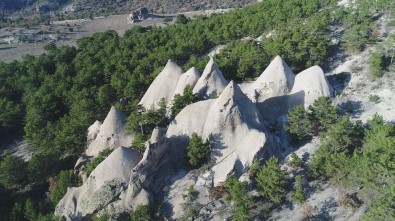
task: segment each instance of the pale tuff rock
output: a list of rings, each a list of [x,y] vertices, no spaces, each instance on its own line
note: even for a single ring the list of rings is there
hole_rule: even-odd
[[[170,106],[173,99],[176,94],[183,94],[184,88],[188,85],[194,87],[200,76],[199,71],[194,67],[183,73],[181,68],[177,64],[170,60],[168,60],[167,64],[160,74],[157,76],[148,89],[139,103],[141,105],[146,109],[156,109],[159,107],[158,104],[161,99],[164,98],[166,103],[166,106]]]
[[[332,92],[332,88],[328,82],[322,69],[318,66],[313,66],[303,71],[296,75],[295,82],[290,94],[290,98],[288,100],[288,108],[291,108],[297,105],[302,105],[306,108],[314,102],[318,97],[325,96],[331,96]]]
[[[192,67],[186,72],[181,75],[179,79],[176,87],[173,94],[173,97],[177,94],[183,95],[183,91],[186,86],[189,85],[193,88],[197,82],[201,75],[199,71],[194,67]]]
[[[225,181],[227,174],[234,170],[240,175],[251,164],[254,157],[265,145],[267,138],[262,126],[262,121],[258,111],[255,106],[242,92],[237,84],[231,81],[222,93],[217,99],[202,101],[188,106],[181,111],[170,125],[166,134],[168,138],[184,135],[190,136],[195,132],[204,139],[209,139],[212,144],[212,158],[215,162],[212,170],[214,174],[214,185]]]
[[[276,56],[256,81],[253,82],[243,88],[247,95],[256,105],[262,116],[266,120],[275,120],[285,112],[287,108],[287,96],[292,88],[294,84],[295,75],[290,68],[280,56]]]
[[[219,95],[224,89],[228,83],[225,79],[222,73],[218,68],[212,57],[210,57],[210,59],[203,72],[202,76],[201,76],[193,89],[193,93],[198,95],[199,97],[207,99],[208,98]]]
[[[142,106],[147,109],[154,109],[158,108],[158,104],[161,99],[165,98],[168,106],[173,97],[175,88],[176,88],[179,79],[183,72],[181,68],[177,64],[171,60],[168,60],[167,64],[160,74],[157,76],[148,89],[139,103]]]
[[[88,146],[86,151],[86,155],[96,157],[98,153],[106,148],[116,148],[120,146],[130,146],[133,136],[129,135],[125,132],[126,120],[125,115],[114,107],[111,107],[111,109],[104,121],[100,126],[100,122],[96,121],[93,125],[89,127],[88,132]]]
[[[187,105],[176,117],[166,129],[155,129],[146,145],[146,149],[143,156],[133,150],[121,147],[116,150],[92,172],[81,187],[71,188],[57,206],[55,214],[70,220],[79,220],[94,213],[105,214],[106,212],[119,214],[124,211],[132,211],[138,204],[146,205],[152,203],[153,199],[161,201],[168,197],[167,202],[171,204],[167,218],[176,219],[183,214],[183,208],[179,204],[185,201],[181,198],[188,186],[194,183],[200,197],[195,201],[204,204],[210,204],[208,195],[211,188],[225,181],[228,174],[233,173],[239,177],[246,172],[255,157],[270,155],[277,149],[278,145],[264,127],[264,120],[276,121],[283,118],[289,108],[299,105],[307,106],[320,96],[331,96],[331,89],[322,70],[317,66],[312,67],[295,76],[287,64],[277,55],[256,81],[243,85],[243,92],[235,82],[227,82],[211,57],[201,77],[196,69],[192,68],[185,73],[170,59],[166,66],[150,86],[140,103],[147,109],[155,108],[161,98],[165,98],[168,106],[176,93],[182,94],[186,85],[193,87],[193,92],[202,98],[219,97]],[[102,150],[108,147],[114,148],[131,144],[133,137],[126,135],[124,129],[126,121],[123,113],[112,107],[102,125],[97,121],[88,130],[88,146],[85,157],[81,162],[95,156]],[[211,167],[207,175],[194,175],[184,171],[186,163],[186,148],[189,138],[194,132],[211,143]],[[164,192],[164,188],[170,188],[168,192]],[[216,208],[222,208],[219,204]]]
[[[94,169],[84,184],[80,187],[69,188],[66,194],[60,201],[55,210],[55,215],[64,217],[68,220],[79,220],[88,215],[95,213],[117,199],[121,192],[127,187],[130,176],[130,171],[141,159],[141,155],[135,150],[123,147],[119,147],[112,152],[109,156]]]

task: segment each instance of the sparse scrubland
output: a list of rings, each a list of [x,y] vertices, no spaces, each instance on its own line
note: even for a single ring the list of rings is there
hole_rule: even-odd
[[[77,47],[47,45],[45,54],[36,57],[27,55],[22,60],[9,63],[0,62],[0,144],[4,147],[23,134],[34,154],[27,163],[6,151],[0,158],[0,220],[56,220],[53,214],[55,207],[69,187],[76,186],[82,182],[71,169],[77,158],[84,154],[86,143],[86,130],[97,119],[104,119],[110,106],[115,106],[127,115],[126,130],[135,137],[130,146],[142,154],[147,149],[145,143],[157,127],[166,128],[186,106],[204,99],[194,94],[190,85],[171,100],[161,100],[155,109],[147,109],[138,104],[147,89],[170,58],[186,69],[194,67],[202,71],[209,59],[203,55],[215,45],[228,45],[214,57],[225,78],[240,83],[254,79],[260,75],[275,56],[280,55],[292,69],[296,73],[315,65],[327,66],[332,44],[330,27],[336,26],[344,31],[340,40],[341,53],[358,53],[369,47],[375,47],[369,58],[369,66],[372,77],[380,79],[386,71],[393,72],[394,35],[390,34],[384,42],[377,36],[375,22],[381,16],[391,16],[392,22],[395,13],[387,13],[395,8],[393,1],[387,0],[368,1],[358,0],[350,7],[338,6],[336,0],[309,1],[295,0],[267,0],[223,14],[215,14],[209,17],[202,16],[162,28],[134,26],[121,37],[113,30],[77,40]],[[302,173],[290,178],[281,166],[284,162],[274,156],[254,160],[249,173],[249,181],[241,181],[235,176],[228,176],[217,196],[229,199],[234,220],[249,220],[255,218],[268,218],[273,209],[282,205],[290,196],[295,203],[302,204],[310,196],[306,188],[312,181],[327,182],[345,189],[356,189],[357,197],[346,195],[339,201],[340,205],[359,207],[362,200],[366,207],[363,220],[395,220],[395,126],[378,115],[366,122],[356,121],[346,114],[327,97],[320,97],[308,107],[296,106],[289,110],[284,126],[290,141],[293,146],[319,138],[319,147],[308,162],[295,155],[291,155],[290,167]],[[211,167],[209,154],[215,154],[208,143],[195,133],[189,139],[189,145],[185,152],[191,170],[195,172],[204,167]],[[138,209],[125,215],[126,219],[137,220],[160,219],[160,208],[133,205]],[[191,196],[188,200],[192,218],[202,214],[202,206]],[[110,153],[105,151],[86,165],[86,172],[90,173]],[[263,127],[275,134],[282,128],[282,122],[267,122]],[[304,205],[305,218],[315,218],[315,208]],[[250,190],[257,190],[258,194],[251,197]],[[220,94],[213,94],[208,98],[216,98]],[[97,219],[106,219],[102,213]],[[190,195],[196,194],[191,188]],[[152,157],[148,152],[145,158]],[[238,89],[232,88],[233,93]]]

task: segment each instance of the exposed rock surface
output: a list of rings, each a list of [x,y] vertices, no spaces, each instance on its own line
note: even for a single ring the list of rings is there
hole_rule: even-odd
[[[177,85],[174,91],[173,96],[177,94],[183,95],[183,91],[186,86],[189,85],[192,87],[194,87],[201,75],[199,71],[194,67],[193,67],[188,70],[188,71],[181,75],[177,83]]]
[[[294,85],[290,93],[290,99],[288,99],[288,108],[291,108],[297,105],[302,105],[306,108],[314,102],[318,97],[325,96],[331,96],[332,92],[332,88],[328,82],[322,69],[318,66],[313,66],[301,72],[296,76]]]
[[[273,60],[256,81],[253,82],[246,86],[244,90],[249,98],[255,103],[262,116],[266,120],[275,120],[286,111],[287,107],[287,96],[292,88],[294,84],[295,76],[290,68],[280,56],[276,56]]]
[[[129,135],[125,132],[126,120],[126,116],[122,112],[118,110],[114,107],[111,108],[102,125],[97,121],[89,127],[87,139],[88,139],[88,146],[86,150],[86,155],[95,157],[101,151],[108,147],[115,148],[121,146],[130,146],[133,136]]]
[[[192,87],[195,85],[200,76],[199,72],[196,68],[192,68],[185,73],[184,74],[182,70],[177,64],[170,60],[168,60],[167,64],[160,74],[157,76],[148,89],[139,103],[141,105],[146,109],[154,109],[158,108],[158,104],[161,99],[165,97],[166,104],[168,107],[171,103],[175,94],[182,94],[184,89],[188,84]]]
[[[141,105],[147,109],[154,109],[158,107],[158,103],[162,98],[166,98],[167,105],[173,99],[174,91],[177,85],[179,78],[183,72],[181,68],[177,64],[171,60],[168,60],[167,64],[160,74],[156,77],[144,95],[139,103]]]
[[[55,210],[56,215],[65,217],[68,220],[82,220],[83,217],[95,213],[117,199],[121,192],[127,187],[130,176],[130,171],[141,159],[141,155],[136,151],[132,149],[123,147],[120,147],[115,150],[102,162],[94,169],[84,184],[80,187],[75,187],[69,188],[66,194],[58,204]]]
[[[192,68],[185,73],[170,59],[166,66],[153,82],[140,102],[147,109],[155,108],[161,98],[165,98],[168,106],[176,93],[181,95],[186,85],[192,85],[194,93],[203,98],[207,99],[187,106],[176,116],[167,129],[156,128],[153,132],[143,156],[130,149],[118,148],[94,170],[81,187],[70,189],[57,207],[56,213],[69,219],[79,220],[94,213],[103,214],[119,214],[125,211],[130,211],[140,204],[146,205],[154,202],[166,202],[164,215],[170,219],[180,218],[184,211],[181,204],[185,203],[183,196],[188,187],[194,183],[199,196],[195,202],[205,206],[200,209],[207,210],[205,217],[209,219],[220,219],[219,214],[209,212],[214,209],[224,210],[223,202],[209,200],[209,192],[213,186],[217,186],[226,180],[228,174],[232,173],[239,177],[243,175],[251,165],[254,158],[272,154],[279,147],[275,137],[268,133],[265,127],[265,120],[275,121],[283,118],[289,108],[299,105],[307,106],[320,96],[331,96],[331,89],[322,70],[317,66],[312,67],[295,76],[287,64],[277,55],[256,81],[243,85],[243,92],[235,82],[227,82],[211,57],[201,77],[197,69]],[[98,152],[109,146],[130,145],[132,138],[124,133],[125,116],[113,107],[102,125],[98,121],[88,128],[88,148],[86,152],[87,157],[96,156]],[[212,147],[210,167],[204,174],[192,174],[186,170],[186,148],[189,138],[194,132],[203,138],[209,140]],[[207,98],[218,96],[215,100]]]
[[[240,176],[244,172],[246,167],[250,166],[254,157],[265,145],[267,141],[267,136],[264,131],[262,120],[258,111],[255,106],[241,90],[237,84],[232,81],[228,85],[217,99],[202,101],[188,106],[181,111],[170,125],[167,132],[166,137],[170,137],[183,135],[190,136],[195,132],[204,139],[209,139],[212,144],[212,159],[214,163],[212,170],[214,174],[213,181],[215,185],[226,180],[226,176],[234,169]]]
[[[202,76],[201,76],[193,89],[193,93],[198,95],[199,97],[207,99],[213,96],[218,96],[224,89],[228,83],[225,79],[222,73],[218,68],[212,57],[210,57],[210,59],[203,72]]]

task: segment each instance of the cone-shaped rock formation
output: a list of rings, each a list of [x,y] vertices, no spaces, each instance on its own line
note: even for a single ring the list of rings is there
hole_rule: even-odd
[[[222,73],[218,68],[212,57],[210,57],[210,59],[203,72],[202,76],[201,76],[193,89],[193,93],[198,95],[198,96],[202,98],[207,99],[213,96],[219,95],[223,90],[226,86],[228,82],[225,79]]]
[[[75,187],[69,188],[66,194],[58,204],[55,210],[55,215],[64,217],[68,220],[82,220],[82,218],[94,213],[103,208],[113,201],[117,199],[120,193],[125,189],[128,184],[131,169],[141,160],[141,155],[136,151],[132,149],[123,147],[120,147],[115,150],[102,162],[94,169],[84,184],[80,187]]]

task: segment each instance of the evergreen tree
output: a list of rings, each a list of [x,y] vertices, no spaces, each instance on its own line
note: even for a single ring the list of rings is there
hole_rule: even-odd
[[[13,186],[22,184],[22,182],[27,180],[27,164],[21,159],[17,157],[12,155],[6,150],[0,161],[0,183],[4,185],[5,186],[11,187]]]
[[[61,171],[57,177],[57,181],[56,184],[50,192],[50,196],[49,197],[54,206],[55,205],[63,198],[63,197],[66,193],[68,187],[72,187],[77,186],[77,177],[74,172],[73,170],[68,170],[64,171]]]
[[[281,200],[285,192],[285,187],[286,181],[285,176],[285,172],[281,170],[278,159],[276,157],[272,157],[268,159],[257,175],[256,180],[258,183],[258,189],[261,195],[269,198],[276,203],[280,203]]]
[[[189,141],[189,143],[187,147],[187,152],[188,160],[189,164],[193,167],[196,167],[206,161],[210,153],[210,145],[208,141],[204,142],[203,141],[201,137],[200,137],[195,133],[193,133]]]
[[[153,220],[153,218],[151,210],[149,206],[138,205],[135,210],[131,213],[130,218],[131,216],[131,221],[149,221]]]
[[[232,176],[231,176],[227,178],[226,184],[225,186],[228,193],[229,193],[228,200],[233,201],[235,210],[234,220],[241,221],[251,220],[250,219],[250,215],[249,208],[253,201],[251,197],[247,195],[247,188],[246,190],[247,184],[244,182],[240,182],[236,177]]]

